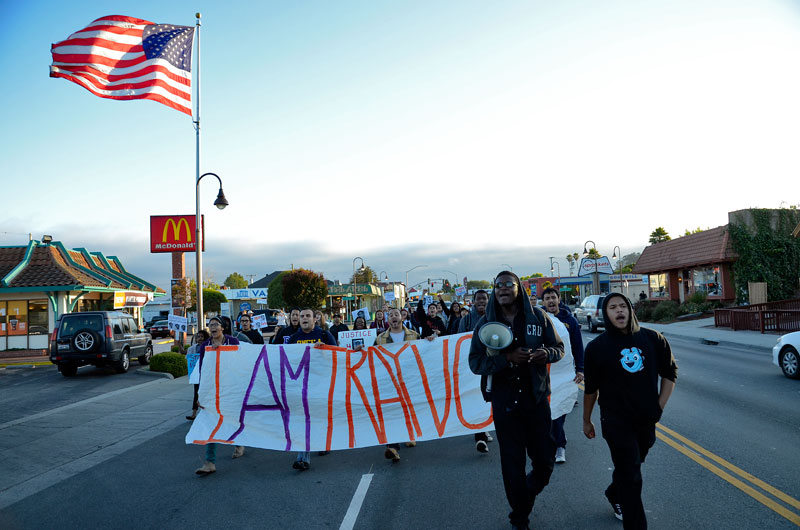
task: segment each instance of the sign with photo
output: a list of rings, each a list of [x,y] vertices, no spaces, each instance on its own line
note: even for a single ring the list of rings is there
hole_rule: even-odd
[[[356,310],[351,313],[353,322],[357,317],[362,316],[366,321],[370,321],[371,315],[370,311],[368,307],[363,307],[360,309]]]
[[[252,327],[259,330],[268,326],[267,319],[265,314],[255,314],[252,318]]]
[[[377,337],[377,329],[370,329],[366,330],[355,330],[341,331],[338,333],[339,345],[348,349],[352,349],[358,346],[369,347],[374,345]]]
[[[188,326],[188,318],[171,314],[168,317],[168,327],[171,331],[182,332],[186,333]]]
[[[460,286],[455,289],[455,295],[458,297],[462,297],[466,294],[467,290],[466,287]]]

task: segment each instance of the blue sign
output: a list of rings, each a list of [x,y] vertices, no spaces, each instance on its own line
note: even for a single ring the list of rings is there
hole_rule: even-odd
[[[244,310],[248,311],[251,310],[251,304],[247,302],[244,302],[239,305],[240,310]]]

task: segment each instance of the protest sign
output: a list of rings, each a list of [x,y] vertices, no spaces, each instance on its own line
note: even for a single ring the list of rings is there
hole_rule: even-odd
[[[168,327],[171,331],[182,332],[186,332],[188,325],[188,318],[171,314],[168,317]]]
[[[197,363],[199,359],[199,353],[191,353],[186,355],[187,366],[188,378],[190,384],[199,384],[199,369],[195,370]]]
[[[340,331],[338,335],[339,343],[340,346],[352,349],[359,345],[366,347],[374,345],[377,335],[377,329],[370,329],[366,330],[356,330]]]
[[[395,296],[394,292],[389,291],[384,293],[384,299],[386,302],[390,302],[395,300]]]
[[[466,294],[467,290],[466,287],[460,286],[462,287],[457,287],[455,290],[455,295],[458,297],[462,297]]]
[[[207,350],[198,366],[200,373],[199,400],[203,406],[184,440],[191,444],[223,443],[288,451],[336,450],[410,441],[423,441],[492,430],[491,406],[483,400],[480,390],[480,378],[469,370],[468,359],[472,333],[466,333],[435,339],[373,346],[357,352],[336,346],[242,344]],[[551,403],[564,401],[564,392],[573,392],[576,386],[570,378],[567,389],[563,384],[553,386]],[[563,413],[553,407],[554,418]]]
[[[352,320],[354,320],[358,317],[360,316],[364,318],[365,320],[369,321],[371,317],[371,315],[370,311],[368,307],[363,307],[360,309],[356,310],[352,312]]]
[[[423,298],[423,306],[425,310],[433,303],[433,296],[429,295],[425,295]]]
[[[268,327],[266,315],[264,314],[256,314],[252,316],[252,327],[256,329],[260,329]]]

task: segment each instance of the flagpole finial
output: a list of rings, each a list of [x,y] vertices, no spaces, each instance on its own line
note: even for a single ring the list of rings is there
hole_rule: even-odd
[[[197,12],[195,16],[199,21],[201,18],[201,13],[199,12]]]

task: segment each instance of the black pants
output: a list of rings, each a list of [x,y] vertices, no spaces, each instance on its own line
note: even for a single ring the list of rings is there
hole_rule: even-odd
[[[194,389],[194,392],[192,410],[198,410],[199,406],[199,395],[198,397],[199,389],[199,384],[195,384],[193,385]]]
[[[551,412],[548,400],[536,405],[531,398],[520,400],[519,404],[509,407],[493,403],[493,411],[495,430],[500,452],[503,481],[508,501],[512,510],[509,515],[510,522],[515,525],[524,526],[528,524],[535,498],[549,482],[550,477],[553,471],[556,447],[551,434]],[[530,458],[533,468],[530,474],[526,475],[526,454]]]
[[[611,484],[605,492],[609,501],[620,504],[623,512],[623,529],[628,530],[638,530],[648,528],[641,497],[642,485],[641,465],[655,442],[655,422],[638,422],[610,417],[612,418],[601,418],[602,434],[609,447],[614,467]]]

